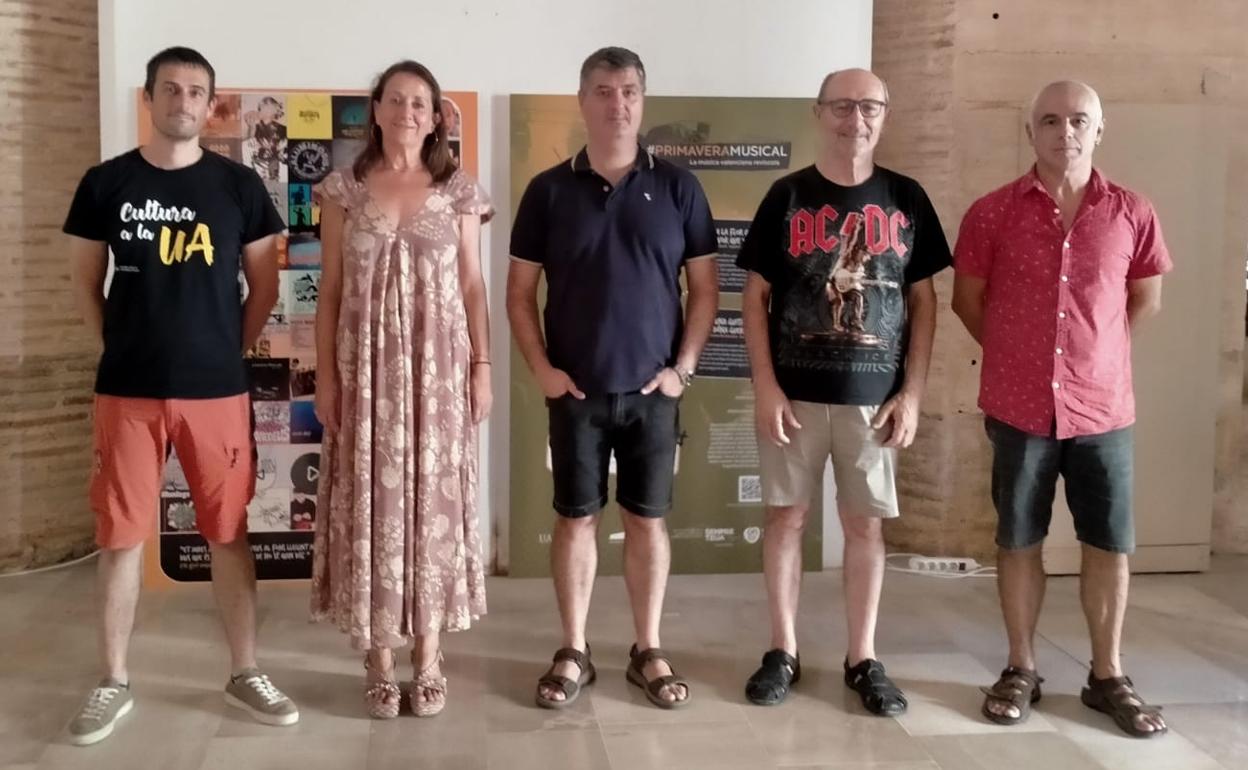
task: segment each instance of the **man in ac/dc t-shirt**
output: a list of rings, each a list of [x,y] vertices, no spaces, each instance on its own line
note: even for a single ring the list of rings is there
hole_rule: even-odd
[[[151,142],[88,170],[77,189],[63,230],[69,235],[75,295],[89,330],[104,343],[95,386],[94,457],[89,495],[100,549],[101,659],[104,676],[69,727],[70,741],[83,746],[106,738],[132,706],[126,654],[139,592],[142,543],[156,530],[163,465],[171,444],[185,470],[199,530],[212,548],[212,576],[232,657],[232,674],[224,699],[265,724],[288,725],[298,721],[297,707],[255,666],[255,567],[246,535],[246,507],[254,492],[255,474],[250,407],[242,353],[256,340],[277,298],[276,236],[284,227],[255,171],[199,147],[198,138],[214,100],[214,72],[204,56],[188,48],[169,48],[148,62],[145,94],[153,129]],[[102,291],[111,248],[115,271],[106,297]],[[239,271],[245,275],[249,295],[242,301]]]
[[[951,264],[950,251],[934,209],[918,182],[874,164],[873,154],[888,107],[887,89],[880,79],[865,70],[845,70],[826,77],[814,110],[823,143],[817,163],[776,181],[760,205],[736,263],[749,271],[742,310],[756,396],[756,416],[766,522],[763,564],[773,616],[771,649],[745,687],[748,699],[762,706],[781,702],[800,675],[795,626],[801,566],[801,536],[813,494],[831,456],[843,531],[848,644],[844,678],[872,714],[897,715],[908,705],[875,656],[874,633],[884,567],[883,518],[898,516],[894,476],[897,449],[909,446],[914,436],[935,326],[936,298],[930,277]]]

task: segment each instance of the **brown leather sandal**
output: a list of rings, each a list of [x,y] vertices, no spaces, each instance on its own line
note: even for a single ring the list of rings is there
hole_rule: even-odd
[[[1010,666],[1002,671],[998,680],[990,687],[979,688],[986,695],[981,711],[984,717],[994,723],[1007,726],[1016,725],[1026,721],[1030,715],[1032,705],[1040,700],[1042,695],[1040,685],[1045,680],[1038,676],[1036,671]],[[1018,710],[1018,716],[995,713],[988,707],[994,703],[1011,706]]]
[[[667,655],[659,648],[651,648],[639,651],[634,643],[630,651],[630,662],[626,671],[626,677],[629,682],[642,688],[648,700],[661,709],[676,709],[688,705],[691,695],[691,689],[686,679],[676,674]],[[643,672],[645,664],[656,660],[664,662],[673,670],[672,674],[660,676],[647,680]],[[679,685],[684,687],[685,697],[669,701],[662,697],[662,689],[671,685]]]
[[[583,688],[593,683],[596,679],[596,672],[590,656],[590,648],[587,643],[585,652],[572,648],[561,648],[554,655],[551,667],[539,680],[535,698],[537,705],[549,709],[561,709],[570,706],[579,696]],[[576,680],[554,674],[556,665],[564,661],[570,661],[579,667],[580,672]],[[565,695],[562,700],[547,698],[541,693],[544,685],[558,688]]]
[[[1162,707],[1149,705],[1138,695],[1130,678],[1126,676],[1096,679],[1090,671],[1088,678],[1088,686],[1081,691],[1081,700],[1086,706],[1111,716],[1121,730],[1132,737],[1141,738],[1152,738],[1161,736],[1168,732],[1168,727],[1164,724],[1157,730],[1144,730],[1137,725],[1136,718],[1140,715],[1159,716]]]

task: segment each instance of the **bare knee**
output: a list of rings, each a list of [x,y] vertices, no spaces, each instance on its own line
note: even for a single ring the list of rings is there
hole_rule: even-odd
[[[883,532],[882,519],[877,517],[857,516],[842,516],[841,520],[844,539],[847,546],[883,546]]]
[[[799,506],[767,506],[766,511],[766,531],[770,533],[776,533],[780,534],[789,533],[801,534],[804,530],[808,517],[809,505]]]
[[[1007,568],[1015,566],[1033,566],[1037,564],[1042,564],[1042,542],[1027,547],[1016,549],[998,548],[998,565],[1003,568]]]
[[[576,517],[568,517],[560,515],[556,517],[553,536],[561,540],[573,541],[592,540],[596,537],[599,516],[595,515]]]
[[[666,537],[666,527],[664,517],[651,517],[639,515],[626,510],[621,510],[621,520],[626,536],[626,541],[628,538],[639,539],[644,538],[648,539]]]

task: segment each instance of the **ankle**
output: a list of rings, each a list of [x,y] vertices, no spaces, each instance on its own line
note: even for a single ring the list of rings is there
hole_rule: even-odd
[[[795,638],[782,636],[777,638],[773,636],[770,643],[770,649],[779,649],[795,657],[797,653],[797,644]]]
[[[1121,663],[1115,662],[1101,663],[1097,661],[1092,661],[1090,672],[1093,678],[1100,680],[1114,678],[1123,677]]]

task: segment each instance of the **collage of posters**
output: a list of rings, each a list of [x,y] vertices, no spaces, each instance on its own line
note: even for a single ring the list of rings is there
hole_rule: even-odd
[[[259,579],[302,579],[310,576],[322,429],[314,413],[316,373],[315,315],[320,281],[321,253],[319,236],[320,214],[312,189],[333,170],[349,168],[366,145],[368,98],[364,92],[287,92],[276,90],[220,90],[201,137],[201,146],[252,168],[262,180],[287,229],[279,238],[279,298],[263,331],[245,360],[250,385],[257,459],[256,494],[248,508],[248,527]],[[161,494],[159,557],[160,574],[175,581],[210,580],[208,545],[196,532],[194,507],[176,455],[168,463]],[[475,173],[476,147],[464,145],[475,138],[476,94],[447,93],[443,100],[452,151],[470,172]],[[151,127],[140,93],[139,104],[140,145]]]

